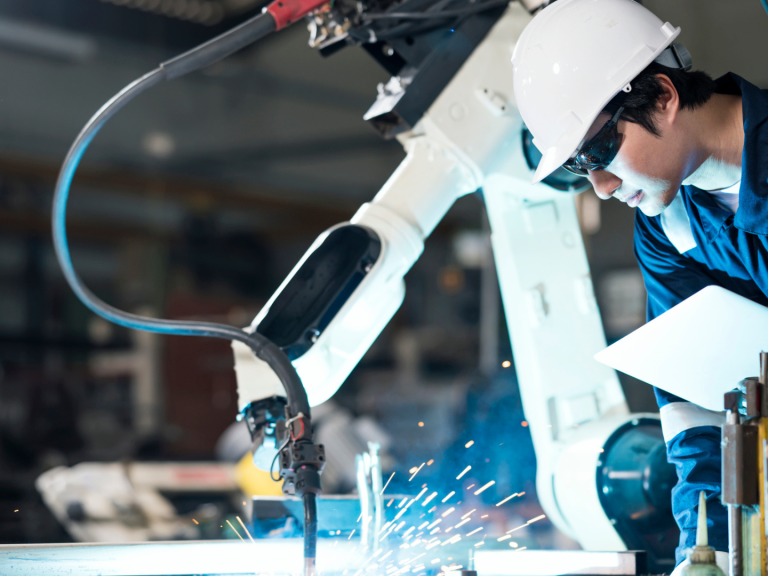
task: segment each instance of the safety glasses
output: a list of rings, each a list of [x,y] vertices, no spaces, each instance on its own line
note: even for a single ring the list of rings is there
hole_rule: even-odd
[[[617,123],[625,107],[620,106],[608,122],[601,128],[597,134],[588,141],[569,159],[561,166],[573,174],[586,177],[589,171],[603,170],[613,161],[617,154],[624,136],[618,132]]]

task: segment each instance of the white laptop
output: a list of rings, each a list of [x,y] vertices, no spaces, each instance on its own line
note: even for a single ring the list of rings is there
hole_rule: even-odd
[[[768,350],[768,309],[745,298],[720,287],[712,286],[705,288],[632,333],[595,355],[595,360],[708,409],[722,411],[724,393],[735,388],[743,378],[759,375],[759,352]]]

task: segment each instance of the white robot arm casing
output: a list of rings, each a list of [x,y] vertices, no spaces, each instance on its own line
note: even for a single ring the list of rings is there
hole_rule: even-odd
[[[618,550],[627,549],[600,504],[596,476],[603,446],[614,431],[631,420],[616,373],[592,359],[595,353],[606,346],[572,195],[562,194],[542,184],[530,185],[533,172],[523,154],[522,122],[514,104],[511,57],[517,38],[531,17],[521,5],[514,3],[498,21],[411,132],[398,136],[408,155],[371,203],[363,205],[350,222],[376,231],[383,247],[377,262],[309,350],[293,362],[314,405],[332,397],[401,304],[404,294],[403,277],[422,252],[424,241],[458,197],[482,188],[492,229],[492,242],[524,409],[529,422],[538,461],[537,488],[539,498],[552,522],[587,549]],[[235,343],[241,410],[251,402],[274,395],[274,376],[255,383],[244,363],[259,362],[241,345]],[[255,330],[284,286],[322,241],[322,235],[251,325]]]

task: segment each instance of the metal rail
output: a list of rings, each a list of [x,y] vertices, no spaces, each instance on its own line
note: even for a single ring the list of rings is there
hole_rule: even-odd
[[[42,574],[55,574],[63,576],[176,576],[198,574],[267,574],[271,576],[296,575],[302,572],[302,541],[298,539],[279,540],[164,542],[146,542],[131,544],[80,544],[12,545],[0,546],[0,572],[5,576],[38,576]],[[476,571],[483,576],[555,576],[563,574],[633,576],[645,573],[645,554],[637,552],[530,551],[488,550],[475,553]],[[354,541],[325,539],[318,543],[318,564],[325,575],[360,569],[368,559]],[[414,554],[394,548],[402,559],[409,558]]]

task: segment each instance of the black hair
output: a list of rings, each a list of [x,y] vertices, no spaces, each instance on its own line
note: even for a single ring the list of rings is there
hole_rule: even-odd
[[[619,106],[625,106],[621,118],[640,125],[656,137],[660,136],[655,120],[658,103],[663,93],[663,89],[657,75],[662,74],[668,77],[674,86],[679,96],[681,108],[695,109],[707,102],[715,91],[716,86],[715,82],[707,73],[700,71],[687,72],[680,69],[675,69],[653,62],[631,81],[631,92],[619,92],[606,106],[603,111],[613,115]]]

